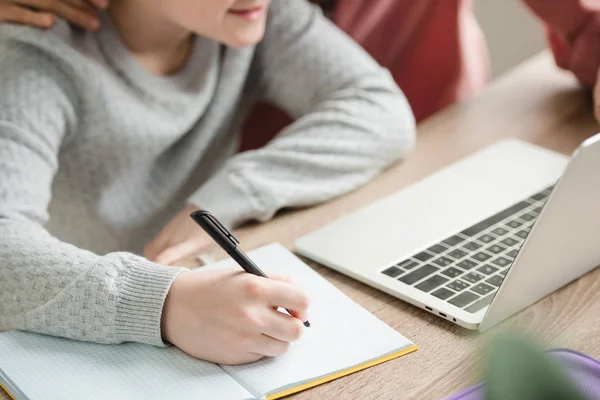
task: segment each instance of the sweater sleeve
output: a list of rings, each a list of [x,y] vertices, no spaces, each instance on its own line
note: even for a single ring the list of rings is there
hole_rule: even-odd
[[[309,5],[305,0],[274,1],[270,8],[265,38],[258,46],[255,67],[267,99],[284,109],[296,120],[264,148],[236,155],[214,176],[190,198],[190,202],[210,210],[226,224],[232,226],[251,219],[266,221],[280,208],[309,205],[328,200],[355,189],[364,184],[388,166],[406,156],[413,146],[415,135],[415,122],[408,102],[387,71],[382,68],[361,48],[325,18],[317,7]]]
[[[0,44],[0,330],[17,329],[82,340],[109,343],[135,341],[162,346],[160,323],[162,306],[171,283],[184,269],[159,266],[130,253],[113,253],[100,256],[60,241],[44,229],[53,178],[58,168],[58,155],[70,136],[77,134],[78,119],[77,94],[64,71],[59,70],[50,58],[34,46],[3,38]]]

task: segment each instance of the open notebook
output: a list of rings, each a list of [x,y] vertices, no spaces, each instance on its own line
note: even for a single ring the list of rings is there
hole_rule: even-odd
[[[104,345],[15,331],[0,334],[0,382],[7,392],[16,399],[154,399],[276,399],[323,383],[411,352],[418,349],[413,343],[355,303],[281,245],[272,244],[248,253],[250,257],[268,274],[273,271],[290,276],[311,294],[311,305],[309,312],[310,328],[305,329],[303,336],[282,356],[239,366],[223,366],[198,360],[188,356],[175,347],[161,348],[135,343]],[[230,259],[202,268],[239,268]]]

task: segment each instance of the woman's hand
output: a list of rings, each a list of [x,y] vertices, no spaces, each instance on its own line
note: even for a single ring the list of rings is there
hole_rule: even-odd
[[[199,209],[193,205],[189,205],[172,219],[163,229],[144,249],[143,255],[149,260],[167,266],[174,265],[179,261],[192,255],[199,255],[207,246],[215,244],[212,240],[193,220],[190,216],[191,213]]]
[[[55,16],[59,16],[80,27],[87,30],[96,30],[100,25],[96,10],[98,8],[107,8],[109,0],[0,0],[0,22],[7,22],[27,25],[40,28],[48,28],[54,25],[55,21]]]
[[[230,365],[252,362],[265,357],[274,357],[285,353],[292,342],[300,338],[304,329],[302,321],[306,321],[309,298],[305,292],[282,278],[264,278],[236,270],[209,270],[197,272],[184,272],[172,284],[163,307],[162,326],[163,339],[173,344],[194,357],[217,363]],[[278,307],[286,308],[294,315],[293,317],[278,311]]]
[[[597,73],[597,77],[593,92],[594,102],[594,113],[597,121],[600,122],[600,68],[599,68]]]

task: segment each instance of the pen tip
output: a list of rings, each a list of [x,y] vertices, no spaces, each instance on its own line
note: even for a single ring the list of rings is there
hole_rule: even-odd
[[[305,327],[310,327],[311,326],[309,321],[305,321],[304,324]]]

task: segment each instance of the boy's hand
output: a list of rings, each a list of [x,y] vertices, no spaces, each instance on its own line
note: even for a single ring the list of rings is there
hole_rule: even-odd
[[[196,224],[190,216],[191,213],[199,209],[193,205],[189,205],[170,221],[163,229],[144,249],[144,256],[149,260],[162,265],[174,265],[179,261],[193,254],[200,254],[203,248],[214,243],[210,237]]]
[[[292,342],[299,339],[304,329],[302,321],[307,320],[307,312],[309,301],[307,294],[289,282],[279,279],[269,279],[234,270],[209,270],[198,272],[184,272],[172,284],[163,307],[162,326],[163,339],[175,345],[192,356],[212,362],[229,365],[252,362],[265,357],[273,357],[285,353]],[[295,317],[277,311],[277,307],[287,308]]]
[[[55,20],[55,16],[59,16],[76,25],[84,29],[91,30],[97,29],[100,25],[95,8],[107,8],[109,0],[0,0],[0,22],[7,22],[27,25],[42,28],[48,28],[54,25]]]

